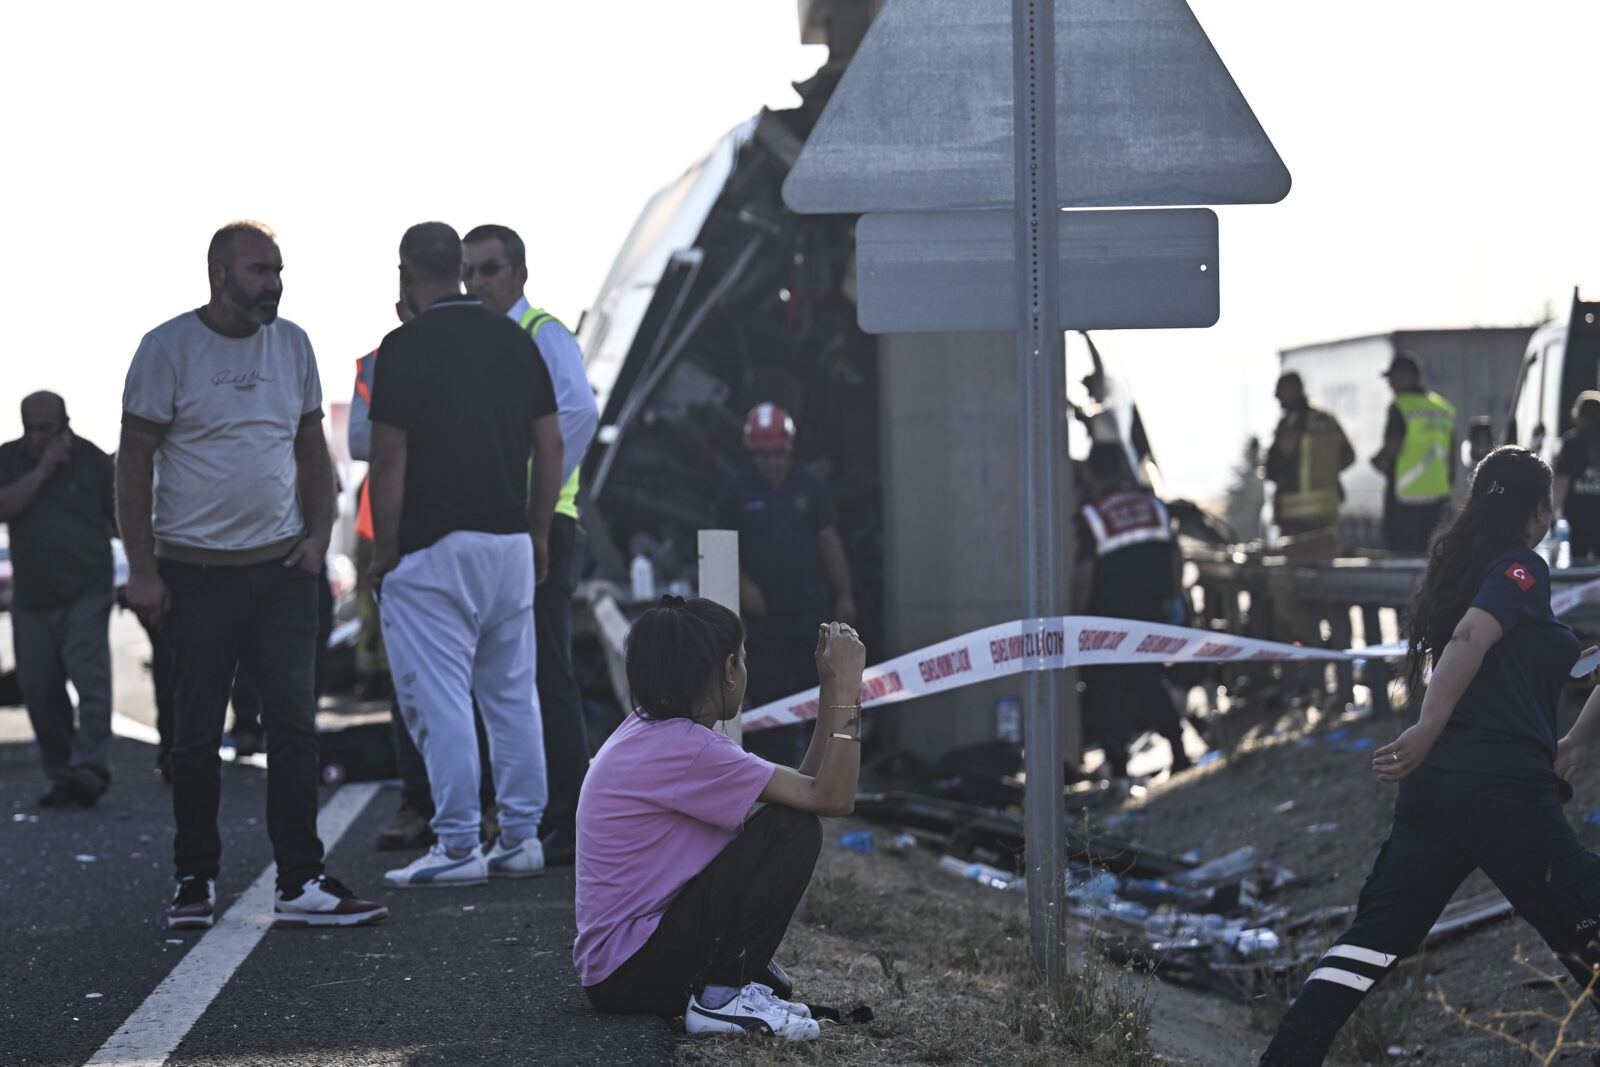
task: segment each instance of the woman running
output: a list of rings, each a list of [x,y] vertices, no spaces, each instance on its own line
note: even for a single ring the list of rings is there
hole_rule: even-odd
[[[1459,885],[1476,868],[1481,868],[1577,978],[1580,987],[1590,988],[1600,956],[1594,937],[1600,926],[1600,858],[1585,850],[1561,811],[1572,778],[1600,724],[1600,688],[1592,692],[1572,730],[1557,739],[1556,714],[1562,688],[1580,655],[1579,640],[1551,611],[1549,567],[1531,548],[1543,539],[1551,521],[1552,471],[1536,454],[1520,447],[1501,447],[1480,461],[1463,510],[1437,535],[1419,588],[1408,607],[1410,634],[1405,673],[1409,692],[1419,693],[1426,658],[1434,667],[1417,722],[1374,753],[1373,768],[1380,780],[1399,783],[1393,825],[1359,897],[1356,919],[1313,969],[1260,1062],[1285,1067],[1321,1064],[1337,1032],[1364,996],[1401,958],[1414,954]]]

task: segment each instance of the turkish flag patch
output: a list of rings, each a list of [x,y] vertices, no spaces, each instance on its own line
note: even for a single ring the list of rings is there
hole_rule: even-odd
[[[1535,583],[1535,579],[1524,565],[1513,564],[1504,572],[1506,576],[1513,580],[1522,591],[1526,592],[1532,588]]]

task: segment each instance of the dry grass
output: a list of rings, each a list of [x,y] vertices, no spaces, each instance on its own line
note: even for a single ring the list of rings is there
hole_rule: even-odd
[[[1028,959],[1025,897],[968,882],[937,869],[932,855],[918,852],[903,858],[859,854],[826,847],[809,891],[804,921],[793,923],[778,955],[796,984],[795,998],[848,1011],[864,1004],[874,1009],[874,1022],[828,1028],[816,1042],[791,1045],[740,1036],[682,1039],[677,1054],[678,1063],[698,1065],[841,1065],[1084,1064],[1141,1067],[1154,1061],[1148,1045],[1150,980],[1108,965],[1092,954],[1082,958],[1061,996],[1052,1000],[1032,978]],[[1089,943],[1082,930],[1074,930],[1072,950]]]

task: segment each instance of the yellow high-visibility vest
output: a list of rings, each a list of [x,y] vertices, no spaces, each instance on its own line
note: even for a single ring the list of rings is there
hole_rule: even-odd
[[[575,468],[563,487],[555,507],[555,513],[568,516],[575,520],[579,517],[576,501],[579,489],[579,469]],[[548,323],[558,321],[553,315],[543,309],[530,307],[521,317],[519,325],[530,334],[536,344],[539,331]],[[531,483],[532,462],[530,458],[530,481]]]
[[[1449,454],[1453,437],[1455,414],[1454,407],[1436,393],[1409,392],[1397,394],[1394,402],[1406,423],[1406,433],[1395,467],[1393,486],[1396,501],[1402,504],[1430,504],[1448,499],[1450,495]]]

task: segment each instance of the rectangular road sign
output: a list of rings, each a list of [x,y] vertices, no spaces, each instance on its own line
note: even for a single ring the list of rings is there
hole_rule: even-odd
[[[858,322],[869,333],[924,332],[1011,332],[1019,329],[1014,212],[996,211],[864,214],[856,230]],[[1059,213],[1058,304],[1062,329],[1204,328],[1214,324],[1219,316],[1218,225],[1215,213],[1206,209],[1068,211]]]

